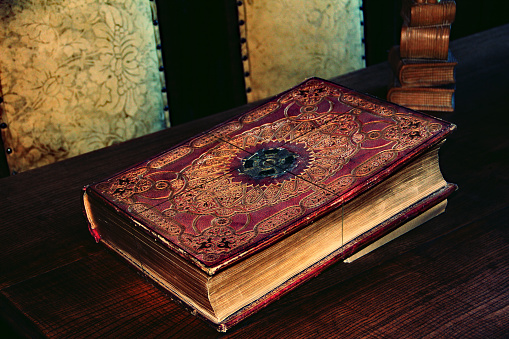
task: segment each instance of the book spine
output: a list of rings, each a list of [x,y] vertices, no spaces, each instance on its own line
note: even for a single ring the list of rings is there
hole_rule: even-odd
[[[401,30],[400,49],[400,54],[401,58],[414,58],[439,59],[444,60],[448,58],[450,30],[450,25],[419,27],[411,27],[404,25]]]
[[[425,87],[438,86],[455,83],[455,67],[457,63],[452,54],[449,57],[449,61],[445,62],[441,60],[419,59],[409,59],[401,60],[399,52],[399,46],[393,46],[390,51],[388,56],[388,60],[391,66],[393,73],[398,79],[400,86],[407,87]]]
[[[420,26],[443,25],[453,24],[456,14],[456,5],[455,1],[444,1],[436,3],[417,3],[412,0],[404,0],[402,6],[401,15],[406,25],[411,26]]]
[[[399,77],[400,85],[408,87],[426,87],[437,86],[455,83],[455,74],[453,65],[427,64],[417,64],[413,65],[405,65],[400,68]]]
[[[389,90],[387,97],[389,101],[415,110],[432,111],[445,111],[449,112],[454,110],[454,89],[430,88],[414,88],[394,87]]]

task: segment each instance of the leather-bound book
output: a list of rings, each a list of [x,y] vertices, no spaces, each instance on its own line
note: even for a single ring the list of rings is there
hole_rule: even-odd
[[[389,89],[387,96],[387,100],[394,103],[416,110],[423,111],[433,111],[450,112],[454,111],[455,105],[454,99],[455,95],[455,84],[435,87],[401,87],[398,83]]]
[[[453,23],[456,15],[456,4],[454,0],[445,0],[433,3],[424,3],[413,0],[403,0],[402,5],[401,15],[406,25],[411,26],[420,26],[443,25],[449,25]]]
[[[450,33],[451,26],[449,25],[414,27],[403,25],[401,30],[400,45],[400,56],[403,58],[416,58],[439,59],[446,60],[448,57]]]
[[[448,53],[448,58],[444,60],[440,59],[409,59],[400,57],[399,46],[393,46],[390,51],[388,59],[394,74],[402,87],[425,87],[438,86],[455,83],[455,69],[457,64],[457,60],[451,52]]]
[[[456,126],[442,120],[368,96],[318,78],[311,78],[258,107],[177,145],[165,152],[85,188],[83,202],[92,237],[123,257],[126,261],[166,290],[195,314],[224,331],[339,260],[350,261],[393,237],[395,232],[412,228],[445,210],[447,196],[457,187],[444,181],[438,162],[439,147]]]

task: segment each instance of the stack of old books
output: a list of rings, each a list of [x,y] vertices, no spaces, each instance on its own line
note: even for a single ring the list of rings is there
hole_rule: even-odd
[[[400,46],[394,46],[389,53],[389,60],[394,73],[394,81],[388,93],[387,100],[413,109],[427,111],[454,111],[455,69],[457,62],[449,49],[449,42],[451,26],[454,20],[456,11],[456,4],[454,0],[403,0],[401,14],[403,18],[403,24],[401,32]]]

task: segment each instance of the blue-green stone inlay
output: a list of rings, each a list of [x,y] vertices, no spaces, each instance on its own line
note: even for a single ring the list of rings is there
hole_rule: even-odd
[[[254,179],[261,179],[270,177],[275,178],[279,177],[296,167],[298,155],[283,148],[265,148],[259,150],[255,153],[243,159],[241,168],[239,169],[240,173],[247,175]]]

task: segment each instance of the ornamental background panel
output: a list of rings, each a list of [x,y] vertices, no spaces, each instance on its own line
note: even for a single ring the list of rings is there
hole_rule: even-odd
[[[274,95],[294,86],[310,77],[330,78],[365,67],[365,50],[363,42],[364,33],[362,5],[362,0],[296,0],[291,2],[279,0],[245,0],[238,8],[241,40],[241,47],[245,77],[248,101],[252,102]]]
[[[8,125],[1,131],[10,170],[18,172],[48,164],[162,129],[169,125],[169,117],[165,115],[166,95],[162,91],[164,84],[164,76],[158,68],[163,65],[155,45],[160,42],[157,27],[154,23],[156,17],[155,4],[148,0],[107,1],[95,0],[43,1],[39,0],[1,1],[0,6],[0,82],[4,102],[1,107],[0,121]]]

